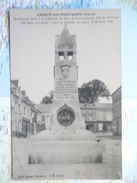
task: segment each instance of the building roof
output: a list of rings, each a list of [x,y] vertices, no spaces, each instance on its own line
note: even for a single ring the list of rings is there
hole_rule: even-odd
[[[60,45],[64,44],[62,45],[66,44],[69,45],[74,44],[72,45],[76,44],[76,43],[73,37],[68,30],[66,24],[63,30],[59,36],[56,42],[56,44],[62,44]]]
[[[113,95],[120,90],[121,90],[122,86],[120,86],[117,90],[112,93],[111,96]]]
[[[84,104],[80,103],[80,108],[92,108],[105,109],[109,108],[110,110],[112,108],[112,104],[110,103],[95,103],[95,105],[91,104],[86,103],[88,104]]]
[[[16,88],[16,87],[11,81],[10,87],[12,88]]]
[[[34,107],[43,113],[45,113],[46,111],[46,113],[51,111],[52,105],[53,104],[38,104],[34,105]]]
[[[96,105],[90,104],[86,104],[88,103],[84,104],[86,103],[80,103],[80,108],[96,108]]]
[[[95,104],[97,108],[104,108],[102,109],[112,108],[112,104],[110,103],[97,103]]]
[[[39,110],[34,106],[32,106],[31,109],[33,112],[38,113],[43,113]]]
[[[11,80],[11,82],[14,86],[18,87],[18,80]]]

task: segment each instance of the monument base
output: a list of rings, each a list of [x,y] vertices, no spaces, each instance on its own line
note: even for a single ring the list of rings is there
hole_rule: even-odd
[[[78,163],[83,164],[98,163],[102,163],[102,155],[105,151],[105,146],[100,142],[95,141],[95,135],[89,131],[85,130],[82,130],[78,131],[71,131],[73,132],[64,131],[60,132],[56,131],[44,131],[39,134],[35,137],[35,141],[32,146],[32,152],[29,156],[28,161],[29,164],[76,164]]]
[[[45,130],[36,135],[37,136],[31,137],[35,140],[33,141],[95,141],[96,137],[93,133],[87,130],[68,130],[65,129],[60,131],[56,130]]]
[[[85,141],[81,142],[71,141],[73,142],[65,141],[63,142],[37,142],[33,144],[33,150],[31,154],[29,156],[29,164],[65,164],[63,163],[74,164],[79,163],[83,164],[94,163],[102,163],[102,153],[104,150],[104,148],[102,144],[97,144],[97,142],[87,142]]]

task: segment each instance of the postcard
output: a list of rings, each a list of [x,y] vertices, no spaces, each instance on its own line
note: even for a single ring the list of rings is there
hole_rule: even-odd
[[[99,10],[32,10],[10,9],[10,37],[11,85],[11,108],[12,138],[12,169],[13,179],[18,180],[31,180],[82,179],[122,179],[122,142],[121,133],[122,129],[121,120],[121,23],[121,13],[119,9]]]

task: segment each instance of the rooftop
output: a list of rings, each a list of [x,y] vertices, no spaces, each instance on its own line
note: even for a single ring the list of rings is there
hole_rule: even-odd
[[[86,103],[88,104],[84,104],[80,103],[80,108],[98,108],[99,110],[99,108],[103,109],[112,108],[112,104],[110,103],[95,103],[95,105],[91,104]]]
[[[120,90],[121,90],[122,86],[121,86],[110,95],[112,96]]]
[[[34,107],[43,113],[46,112],[50,112],[52,107],[52,104],[38,104],[34,105]]]

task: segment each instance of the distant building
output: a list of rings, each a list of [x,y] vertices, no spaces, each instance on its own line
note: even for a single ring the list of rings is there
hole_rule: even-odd
[[[36,134],[40,132],[41,131],[45,130],[45,123],[42,123],[41,119],[41,115],[42,115],[41,111],[40,111],[33,106],[31,109],[32,121],[32,122],[34,125],[34,134]]]
[[[96,103],[95,105],[91,104],[81,104],[80,102],[80,107],[82,115],[86,124],[86,129],[91,131],[94,132],[103,132],[112,131],[112,121],[113,117],[112,110],[112,104],[104,103]],[[45,122],[45,125],[48,125],[49,115],[50,117],[50,112],[52,108],[52,104],[37,104],[36,103],[35,108],[42,112],[41,119],[42,122]]]
[[[36,134],[37,133],[41,131],[43,129],[40,127],[41,123],[41,112],[38,110],[34,108],[34,104],[27,96],[25,90],[21,91],[21,89],[18,85],[18,80],[11,80],[11,111],[12,127],[12,131],[13,135],[21,136],[25,137]]]
[[[22,115],[21,100],[21,95],[20,88],[18,86],[18,80],[12,80],[11,83],[11,111],[12,115],[11,113],[12,126],[12,130],[15,134],[16,132],[21,133],[22,129]]]
[[[121,100],[121,87],[120,87],[112,94],[113,106],[113,135],[116,135],[121,136],[122,128],[122,124],[121,113],[122,111],[121,107],[122,109]]]
[[[113,115],[112,114],[112,104],[106,103],[96,103],[95,105],[91,104],[80,104],[81,111],[84,118],[84,120],[86,124],[86,128],[91,131],[96,132],[104,132],[111,131]]]
[[[48,124],[49,116],[50,116],[50,112],[52,108],[52,104],[37,104],[34,106],[37,110],[41,111],[42,115],[41,113],[41,121],[44,125],[45,123],[45,129]]]

